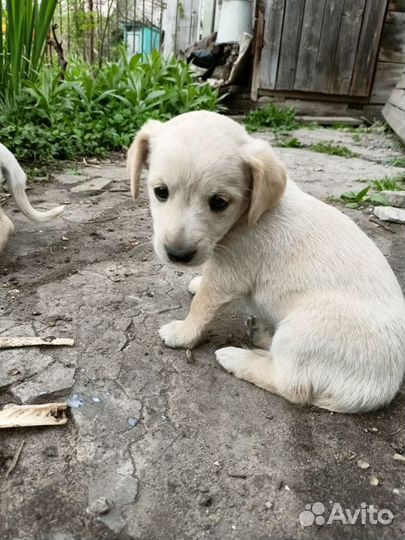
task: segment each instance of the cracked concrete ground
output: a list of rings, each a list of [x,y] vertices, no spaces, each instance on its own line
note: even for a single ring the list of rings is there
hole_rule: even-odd
[[[51,182],[33,183],[28,195],[37,207],[48,208],[59,202],[67,205],[63,218],[46,226],[28,223],[6,197],[1,204],[17,228],[1,259],[0,336],[35,335],[75,338],[74,348],[30,348],[0,351],[0,403],[36,403],[68,399],[72,409],[66,427],[2,430],[0,434],[0,539],[5,540],[253,539],[284,539],[398,538],[403,535],[404,463],[392,456],[404,453],[402,392],[387,409],[364,415],[339,415],[312,408],[300,408],[228,374],[216,364],[213,353],[219,346],[244,343],[244,317],[236,307],[219,321],[207,340],[187,358],[185,351],[165,349],[157,334],[160,325],[186,315],[191,298],[185,289],[192,274],[160,265],[151,247],[151,222],[145,197],[136,206],[131,199],[122,158],[55,174]],[[331,130],[300,130],[296,135],[303,141],[329,140],[355,146],[360,157],[348,159],[315,153],[307,149],[276,149],[289,168],[291,177],[310,193],[322,199],[365,187],[359,180],[395,175],[405,170],[386,165],[386,159],[404,154],[388,135],[364,136],[363,141],[352,141],[349,134]],[[345,525],[340,523],[302,528],[298,517],[307,504],[322,502],[328,515],[334,501],[353,511],[364,502],[394,513],[392,524]],[[373,238],[389,260],[403,287],[405,283],[404,227],[392,224],[387,230],[369,221],[367,213],[342,208]],[[21,441],[26,441],[15,470],[6,478],[6,472]],[[357,460],[367,461],[369,468],[359,468]]]

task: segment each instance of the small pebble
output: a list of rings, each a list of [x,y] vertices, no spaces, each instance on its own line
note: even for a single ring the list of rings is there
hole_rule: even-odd
[[[393,459],[400,462],[405,462],[405,456],[401,454],[397,453],[396,452],[393,456]]]
[[[370,464],[364,460],[360,459],[357,462],[357,466],[362,469],[365,470],[369,468],[370,466]]]
[[[268,509],[272,509],[273,507],[273,502],[269,501],[268,500],[265,504],[265,507]]]
[[[138,418],[132,417],[128,419],[128,423],[130,426],[131,427],[135,427],[139,422]]]
[[[375,476],[371,476],[370,479],[369,484],[372,486],[378,486],[380,482],[378,478]]]
[[[110,501],[104,497],[100,497],[94,501],[86,508],[86,512],[93,515],[103,515],[109,512],[112,507],[112,505]]]

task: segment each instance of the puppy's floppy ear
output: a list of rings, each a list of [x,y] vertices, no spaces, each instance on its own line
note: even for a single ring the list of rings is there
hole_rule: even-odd
[[[157,134],[162,125],[162,123],[156,120],[148,120],[143,126],[136,136],[127,153],[127,168],[130,178],[130,187],[133,198],[136,198],[139,194],[140,176],[143,168],[148,167],[148,160],[150,149],[150,140],[153,135]]]
[[[262,140],[252,139],[245,148],[245,161],[250,169],[252,182],[251,187],[251,198],[248,216],[248,225],[251,226],[255,225],[263,213],[273,207],[280,199],[285,189],[287,178],[287,171],[284,165],[274,152],[268,143]]]

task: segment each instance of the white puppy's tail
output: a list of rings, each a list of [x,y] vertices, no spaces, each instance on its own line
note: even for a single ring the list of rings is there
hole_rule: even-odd
[[[37,222],[45,222],[53,220],[63,212],[65,206],[60,206],[45,212],[41,212],[34,209],[29,201],[25,192],[26,182],[26,176],[13,154],[7,149],[4,145],[0,144],[0,168],[1,174],[6,181],[16,203],[19,208],[26,217]]]
[[[24,215],[28,218],[34,221],[39,222],[45,222],[50,221],[54,219],[61,214],[64,210],[64,206],[60,206],[47,211],[41,212],[34,209],[31,204],[27,197],[25,190],[25,185],[16,185],[9,181],[6,175],[5,176],[8,181],[8,185],[10,190],[17,205]]]

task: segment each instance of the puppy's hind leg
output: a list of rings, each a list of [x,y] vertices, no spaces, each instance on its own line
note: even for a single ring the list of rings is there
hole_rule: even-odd
[[[253,345],[258,348],[261,349],[269,350],[271,346],[274,331],[271,325],[267,324],[262,320],[252,316],[246,320],[246,331],[248,338]]]
[[[254,350],[250,350],[233,347],[226,347],[216,351],[215,356],[224,369],[232,373],[237,377],[252,383],[261,388],[284,397],[293,403],[306,404],[310,403],[311,399],[311,395],[310,388],[305,388],[304,385],[294,386],[283,376],[284,370],[277,365],[277,360],[273,359],[270,352],[258,349]]]

